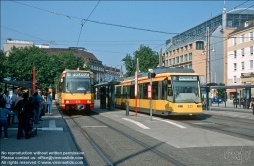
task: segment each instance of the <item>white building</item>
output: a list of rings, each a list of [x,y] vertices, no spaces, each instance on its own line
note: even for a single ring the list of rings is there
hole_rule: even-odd
[[[227,52],[228,60],[228,71],[227,69],[228,76],[227,85],[243,85],[254,84],[254,59],[253,50],[254,42],[253,38],[254,28],[254,18],[251,19],[247,21],[246,21],[239,27],[229,34],[228,45],[228,54]],[[236,93],[236,91],[232,89],[229,93]],[[254,97],[254,93],[252,89],[252,97]]]

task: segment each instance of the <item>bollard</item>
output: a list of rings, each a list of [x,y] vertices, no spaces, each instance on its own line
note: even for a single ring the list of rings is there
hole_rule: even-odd
[[[129,116],[129,102],[127,100],[126,105],[126,116]]]

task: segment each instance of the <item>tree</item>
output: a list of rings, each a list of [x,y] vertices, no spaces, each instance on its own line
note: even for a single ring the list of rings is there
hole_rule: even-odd
[[[131,55],[127,54],[126,57],[121,60],[125,62],[124,63],[126,70],[126,75],[129,76],[134,75],[134,74],[136,70],[137,58],[139,59],[139,68],[140,72],[148,72],[148,69],[152,68],[153,70],[158,65],[159,61],[159,54],[147,46],[141,45],[138,50],[136,50],[133,54],[134,56],[132,57]]]
[[[125,62],[124,63],[126,70],[126,76],[129,76],[134,75],[135,71],[133,63],[134,61],[131,55],[127,54],[125,58],[124,58],[121,60]]]
[[[226,93],[226,89],[217,89],[217,96],[220,98],[224,98]],[[225,86],[225,84],[221,83],[217,86]]]
[[[32,67],[35,66],[36,68],[36,81],[42,88],[46,88],[51,85],[55,85],[61,74],[65,69],[71,69],[75,70],[77,66],[77,60],[75,55],[71,52],[63,52],[58,55],[48,54],[41,49],[37,47],[31,47],[17,48],[13,47],[11,50],[9,55],[4,62],[4,69],[5,67],[4,77],[10,77],[22,79],[26,79],[31,80],[32,72]],[[81,70],[85,60],[81,58],[78,62]],[[1,54],[0,52],[0,56],[2,56]]]
[[[6,60],[6,57],[3,51],[1,49],[0,51],[0,60],[1,58],[0,63],[0,78],[4,78],[5,69],[4,64]]]

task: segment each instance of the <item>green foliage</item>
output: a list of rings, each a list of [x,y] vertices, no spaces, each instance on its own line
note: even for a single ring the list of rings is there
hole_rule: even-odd
[[[227,89],[218,89],[217,92],[217,96],[220,98],[225,98],[226,90]],[[217,86],[225,86],[225,84],[221,83]]]
[[[124,63],[126,70],[126,74],[127,76],[131,76],[135,74],[137,63],[137,57],[139,60],[139,68],[140,72],[148,72],[148,69],[155,69],[159,62],[159,57],[158,53],[154,51],[150,48],[147,46],[141,45],[138,50],[136,50],[133,54],[133,58],[131,55],[127,54],[125,58],[124,58],[121,60],[125,62]]]
[[[1,49],[0,51],[0,78],[3,78],[4,77],[5,69],[4,64],[6,60],[6,57],[3,51]]]
[[[3,68],[5,69],[3,77],[13,77],[23,79],[27,79],[32,80],[32,69],[34,65],[36,68],[36,81],[42,88],[46,89],[51,85],[55,85],[61,74],[65,69],[77,69],[77,59],[75,55],[71,52],[63,52],[58,55],[48,54],[41,49],[37,47],[33,47],[17,48],[13,47],[10,52],[9,56],[3,62]],[[84,59],[79,57],[78,62],[79,69],[83,69]],[[2,59],[2,54],[0,51],[0,58]],[[0,64],[2,67],[2,62],[1,60]]]

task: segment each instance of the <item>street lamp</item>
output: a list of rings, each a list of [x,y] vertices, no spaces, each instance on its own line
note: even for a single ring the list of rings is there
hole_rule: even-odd
[[[206,110],[208,110],[208,104],[210,108],[210,102],[209,98],[210,96],[209,97],[210,87],[211,85],[209,84],[212,84],[211,77],[211,68],[210,70],[211,66],[210,53],[211,52],[209,51],[215,52],[215,49],[213,48],[210,50],[210,36],[209,27],[207,27],[206,30],[206,53],[202,52],[202,55],[206,54],[206,85],[207,83],[206,90]]]

